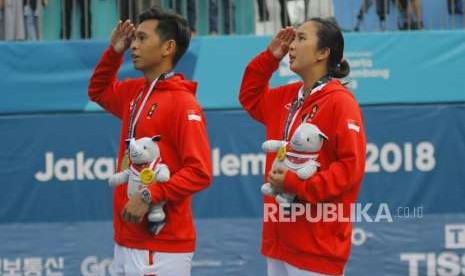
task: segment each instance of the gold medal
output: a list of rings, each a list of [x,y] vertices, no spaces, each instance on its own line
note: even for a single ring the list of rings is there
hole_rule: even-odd
[[[287,147],[283,146],[281,147],[280,147],[277,153],[277,156],[276,157],[278,161],[283,161],[285,159],[286,153],[286,148]]]
[[[128,168],[129,164],[129,151],[127,150],[126,149],[123,155],[122,159],[120,163],[120,170],[123,171]]]
[[[152,169],[148,168],[144,168],[140,173],[140,177],[141,181],[144,185],[147,185],[153,182],[154,175],[154,171]]]

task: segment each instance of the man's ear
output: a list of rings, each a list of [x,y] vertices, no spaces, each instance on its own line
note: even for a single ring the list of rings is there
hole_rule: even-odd
[[[172,56],[174,56],[176,50],[177,44],[176,46],[176,41],[172,39],[165,41],[163,45],[163,57]]]

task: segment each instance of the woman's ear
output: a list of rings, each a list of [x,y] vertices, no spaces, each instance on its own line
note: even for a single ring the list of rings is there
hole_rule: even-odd
[[[318,50],[317,56],[317,60],[320,61],[327,59],[329,59],[330,54],[331,52],[330,48],[326,47],[320,50]]]

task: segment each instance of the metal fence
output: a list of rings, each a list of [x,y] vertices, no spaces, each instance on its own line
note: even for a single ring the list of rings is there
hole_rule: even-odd
[[[136,23],[138,14],[153,5],[160,5],[165,8],[173,10],[187,18],[193,31],[199,35],[259,34],[273,34],[283,26],[298,24],[312,17],[322,17],[334,19],[346,31],[373,31],[459,29],[465,28],[464,0],[0,0],[0,40],[72,39],[105,38],[119,19],[130,19]]]

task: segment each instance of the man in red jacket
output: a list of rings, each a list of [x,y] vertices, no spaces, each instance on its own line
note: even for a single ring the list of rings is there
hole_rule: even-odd
[[[285,168],[270,169],[276,154],[268,153],[266,161],[266,178],[275,191],[296,194],[296,199],[292,206],[305,206],[312,219],[308,218],[307,214],[297,216],[290,220],[286,219],[278,220],[287,214],[278,207],[274,197],[264,196],[265,212],[263,228],[262,252],[267,258],[269,276],[307,276],[342,275],[350,253],[352,225],[346,220],[350,214],[350,205],[356,201],[365,168],[365,147],[366,141],[361,111],[353,95],[336,78],[346,77],[349,72],[349,64],[343,58],[344,42],[341,30],[333,23],[327,20],[315,18],[304,23],[295,30],[291,26],[281,30],[270,43],[267,49],[252,60],[246,68],[241,87],[239,99],[246,111],[255,119],[266,126],[266,139],[283,140],[289,141],[295,131],[302,122],[309,122],[316,125],[329,139],[323,143],[318,159],[321,165],[316,173],[306,180],[299,179],[296,173]],[[301,77],[303,81],[270,89],[268,83],[274,71],[278,68],[280,60],[289,53],[290,69]],[[344,215],[334,221],[327,221],[323,218],[313,221],[320,204],[330,204],[336,208],[334,213]],[[281,210],[281,215],[274,215],[268,210]]]
[[[168,182],[161,184],[150,184],[128,199],[126,185],[117,186],[113,193],[114,211],[114,235],[115,243],[114,260],[111,268],[113,275],[138,275],[181,276],[190,275],[192,255],[195,249],[195,235],[191,207],[191,198],[193,194],[207,187],[212,180],[210,150],[207,136],[203,111],[195,99],[196,83],[184,79],[182,75],[172,73],[173,68],[188,48],[191,35],[187,20],[177,15],[154,7],[140,15],[140,23],[136,30],[131,21],[119,22],[112,34],[110,46],[104,53],[95,69],[89,84],[89,97],[122,121],[117,168],[119,172],[128,166],[127,148],[125,141],[131,138],[151,137],[161,135],[159,144],[162,160],[170,169],[171,177]],[[164,209],[166,216],[165,225],[158,234],[152,234],[149,230],[146,214],[150,204],[156,204],[166,200]],[[135,68],[143,72],[144,77],[119,81],[116,76],[123,59],[123,54],[130,46],[132,51],[132,60]]]

